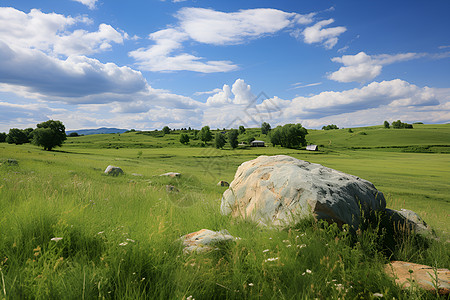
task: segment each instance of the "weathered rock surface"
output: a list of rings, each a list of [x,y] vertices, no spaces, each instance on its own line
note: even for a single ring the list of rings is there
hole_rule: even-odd
[[[104,172],[105,174],[113,176],[123,175],[124,174],[123,170],[119,167],[114,167],[116,166],[109,165]]]
[[[362,211],[381,210],[385,209],[386,203],[384,196],[368,181],[319,165],[300,160],[284,155],[275,156],[261,156],[253,160],[245,162],[240,165],[229,188],[224,192],[221,203],[221,212],[226,215],[230,214],[234,217],[250,218],[265,225],[287,225],[312,215],[318,219],[323,219],[340,224],[349,224],[355,227],[359,225]]]
[[[219,181],[217,184],[217,186],[223,186],[228,187],[229,185],[229,183],[225,181]]]
[[[199,253],[207,252],[213,250],[219,250],[221,246],[230,242],[234,241],[236,238],[230,235],[227,230],[215,231],[210,230],[206,229],[202,229],[202,230],[185,235],[180,238],[182,242],[184,247],[183,251],[186,255],[194,252]]]
[[[393,261],[385,266],[385,273],[394,278],[396,283],[404,289],[407,289],[411,287],[411,279],[414,285],[415,284],[424,289],[430,291],[436,291],[434,284],[437,283],[439,294],[444,295],[449,295],[450,291],[450,273],[449,269],[437,269],[437,279],[433,267],[402,261]]]
[[[172,172],[168,172],[168,173],[161,174],[160,176],[166,176],[174,178],[176,177],[180,177],[181,175],[181,173]]]
[[[418,214],[413,211],[401,208],[401,210],[397,211],[398,210],[386,209],[387,214],[396,227],[404,228],[410,230],[414,231],[415,233],[427,235],[432,234],[432,230]]]

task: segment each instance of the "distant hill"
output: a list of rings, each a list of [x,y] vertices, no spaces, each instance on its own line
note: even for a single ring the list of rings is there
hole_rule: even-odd
[[[71,133],[75,132],[79,134],[79,135],[83,135],[102,134],[123,133],[129,130],[127,129],[109,128],[101,127],[103,128],[93,129],[88,129],[74,130],[66,131],[67,136],[68,135]]]

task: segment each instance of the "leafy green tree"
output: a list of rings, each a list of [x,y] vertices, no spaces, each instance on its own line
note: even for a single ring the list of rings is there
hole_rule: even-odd
[[[235,149],[238,145],[238,137],[239,133],[238,130],[234,129],[231,129],[228,133],[228,140],[232,149]]]
[[[198,134],[198,138],[206,144],[207,142],[212,140],[212,134],[209,126],[203,126]]]
[[[254,136],[250,136],[246,138],[248,139],[246,140],[248,144],[249,144],[255,140],[255,137]]]
[[[265,122],[263,122],[261,126],[261,130],[262,134],[268,134],[270,132],[271,128],[270,124]]]
[[[6,142],[6,140],[7,134],[5,133],[1,133],[0,131],[0,143]]]
[[[180,143],[187,145],[188,144],[190,140],[188,134],[184,133],[183,132],[180,136]]]
[[[274,145],[280,145],[287,148],[296,148],[307,145],[305,136],[308,134],[307,130],[300,124],[287,124],[283,126],[277,126],[271,133],[271,143]]]
[[[164,134],[170,134],[171,130],[168,126],[164,126],[162,130]]]
[[[73,132],[69,134],[69,137],[79,137],[80,136],[77,132]]]
[[[240,125],[242,126],[239,126],[239,134],[244,134],[246,130],[244,126]]]
[[[215,134],[215,147],[218,149],[222,149],[226,143],[225,135],[219,132]]]
[[[30,142],[29,141],[27,133],[23,130],[17,128],[14,128],[10,129],[8,134],[6,138],[6,142],[10,144],[14,144],[18,145],[26,143]]]
[[[339,129],[337,125],[331,124],[330,125],[324,126],[323,125],[322,130],[328,130]]]
[[[392,123],[392,127],[396,129],[412,129],[413,127],[413,125],[401,122],[402,121],[398,120],[393,122]]]
[[[42,146],[46,150],[50,151],[57,146],[61,147],[63,143],[67,138],[65,132],[65,127],[61,121],[49,120],[48,121],[37,124],[37,128],[33,132],[33,144],[38,146]]]
[[[384,128],[389,129],[390,127],[390,125],[388,121],[384,121]]]

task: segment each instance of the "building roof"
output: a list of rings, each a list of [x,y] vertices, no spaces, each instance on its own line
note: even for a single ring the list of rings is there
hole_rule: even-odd
[[[253,140],[255,141],[252,141],[252,143],[266,143],[263,141],[257,140]]]

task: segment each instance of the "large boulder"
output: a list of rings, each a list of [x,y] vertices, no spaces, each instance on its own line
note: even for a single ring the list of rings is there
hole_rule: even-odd
[[[245,162],[240,165],[230,186],[224,193],[221,203],[221,213],[226,215],[230,214],[234,217],[250,218],[264,225],[291,225],[303,218],[307,218],[312,215],[316,218],[338,223],[339,225],[348,224],[355,228],[359,225],[362,212],[367,213],[371,211],[384,210],[386,205],[385,199],[382,193],[377,190],[372,183],[354,176],[319,165],[300,160],[286,155],[278,155],[276,156],[261,156],[253,160]]]

